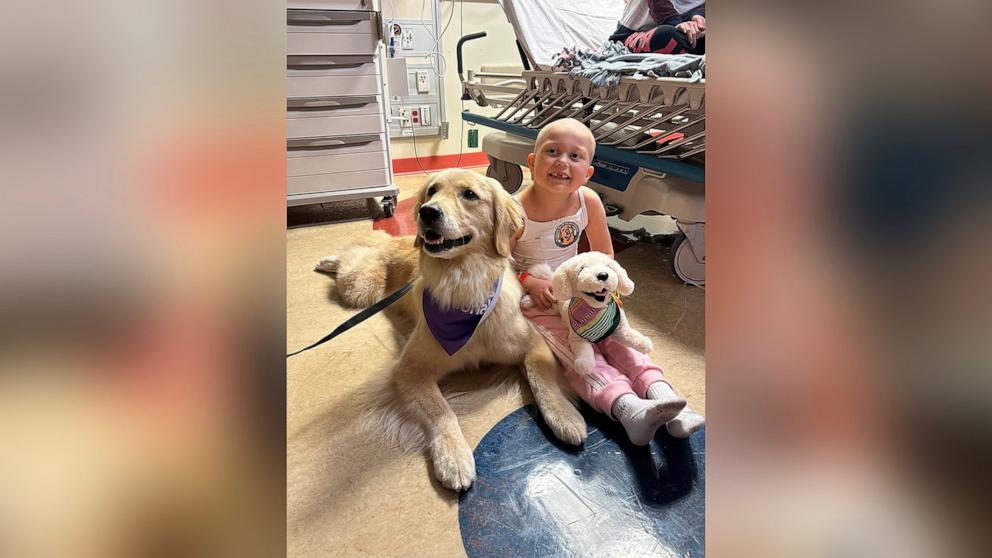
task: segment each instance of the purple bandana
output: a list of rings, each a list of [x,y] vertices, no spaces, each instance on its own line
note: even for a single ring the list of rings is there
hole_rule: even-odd
[[[442,310],[427,288],[423,291],[423,312],[427,325],[434,337],[450,357],[469,341],[479,325],[495,309],[504,276],[500,275],[493,287],[485,303],[477,308],[467,309],[463,308]]]

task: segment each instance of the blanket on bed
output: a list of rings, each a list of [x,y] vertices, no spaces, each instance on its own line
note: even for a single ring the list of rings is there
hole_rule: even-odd
[[[659,77],[671,77],[690,78],[694,83],[705,78],[705,55],[677,54],[631,53],[622,43],[608,42],[595,51],[588,51],[580,49],[565,49],[555,57],[553,71],[568,72],[570,77],[587,77],[597,86],[608,86],[618,83],[621,77],[631,77],[635,79],[645,79]]]

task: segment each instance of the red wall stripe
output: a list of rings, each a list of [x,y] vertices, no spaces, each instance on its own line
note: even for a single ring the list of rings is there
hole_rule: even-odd
[[[419,161],[414,157],[392,160],[393,172],[397,174],[421,172],[421,167],[425,170],[440,170],[457,166],[464,168],[488,166],[488,158],[484,152],[470,152],[470,153],[442,155],[419,157]]]

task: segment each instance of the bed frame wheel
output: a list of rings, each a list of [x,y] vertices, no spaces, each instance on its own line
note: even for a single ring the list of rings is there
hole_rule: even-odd
[[[671,260],[673,271],[677,277],[686,283],[701,286],[705,286],[705,261],[701,262],[694,253],[693,246],[689,241],[685,233],[679,232],[671,247]]]
[[[382,201],[382,210],[385,217],[388,218],[393,217],[397,203],[397,196],[390,196],[388,197],[384,197]]]
[[[496,159],[490,156],[489,158],[490,164],[485,175],[499,181],[507,192],[513,194],[520,188],[523,180],[523,172],[520,166],[504,160]]]

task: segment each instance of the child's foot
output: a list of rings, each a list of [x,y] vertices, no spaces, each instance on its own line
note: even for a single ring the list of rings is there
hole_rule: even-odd
[[[627,433],[630,440],[634,445],[643,446],[649,444],[658,429],[663,425],[676,417],[686,404],[685,400],[677,397],[669,399],[649,400],[640,399],[633,394],[629,393],[619,397],[613,405],[612,413],[615,418],[619,420]]]
[[[666,424],[667,431],[674,437],[679,438],[689,438],[691,434],[702,428],[705,423],[705,418],[686,406],[677,416]]]
[[[678,396],[668,382],[664,381],[656,381],[649,386],[646,392],[645,397],[646,399],[659,400],[678,398]]]
[[[702,428],[705,423],[704,417],[700,415],[690,408],[686,406],[677,416],[667,423],[666,428],[670,435],[677,438],[687,438],[694,432]],[[664,381],[659,381],[650,385],[646,394],[647,398],[653,400],[667,400],[677,397],[671,385]]]

